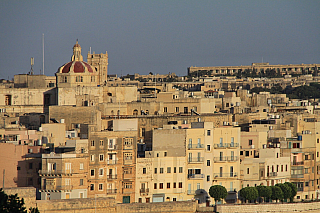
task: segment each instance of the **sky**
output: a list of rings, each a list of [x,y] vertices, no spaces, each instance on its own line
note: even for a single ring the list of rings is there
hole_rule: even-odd
[[[162,74],[175,73],[180,76],[187,75],[187,67],[194,66],[226,66],[249,65],[256,62],[268,62],[272,64],[283,64],[320,63],[320,0],[271,0],[267,1],[253,0],[232,1],[228,0],[156,0],[111,0],[97,0],[93,1],[83,0],[64,0],[50,1],[30,0],[26,1],[8,0],[0,0],[0,79],[10,79],[17,74],[26,74],[31,70],[30,58],[34,57],[34,73],[39,75],[42,68],[42,36],[44,33],[45,62],[44,74],[53,77],[59,67],[71,60],[73,46],[77,39],[82,48],[82,54],[85,60],[90,47],[96,53],[103,53],[108,52],[109,58],[108,74],[118,74],[118,76],[137,73],[141,74],[156,73]]]

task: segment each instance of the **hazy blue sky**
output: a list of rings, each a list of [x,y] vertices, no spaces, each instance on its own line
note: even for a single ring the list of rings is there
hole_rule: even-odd
[[[256,0],[248,1],[243,0],[233,1],[204,1],[200,0],[188,1],[177,0],[115,1],[39,1],[27,0],[29,1],[0,0],[0,78],[12,78],[14,74],[26,73],[30,71],[30,58],[35,57],[34,73],[38,75],[42,66],[42,32],[45,36],[45,74],[52,76],[60,66],[69,61],[72,54],[72,48],[78,38],[82,49],[82,54],[85,60],[90,47],[97,53],[108,52],[109,56],[109,74],[123,75],[136,73],[145,74],[150,72],[163,74],[173,72],[179,75],[186,75],[188,66],[249,65],[253,62],[267,62],[274,64],[320,63],[320,0],[314,0],[260,1]]]

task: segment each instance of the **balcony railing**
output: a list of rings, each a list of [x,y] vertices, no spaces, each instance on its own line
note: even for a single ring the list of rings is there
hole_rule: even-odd
[[[205,160],[204,159],[203,157],[197,157],[193,158],[188,158],[188,162],[191,163],[201,163]]]
[[[239,147],[239,143],[221,143],[217,144],[214,144],[214,148],[235,148]]]
[[[204,174],[188,174],[188,178],[191,179],[199,179],[204,178]]]
[[[116,174],[114,175],[107,175],[107,179],[117,179],[117,175]]]
[[[212,159],[216,162],[227,162],[238,161],[239,157],[238,159],[238,156],[226,156],[224,157],[215,157]]]
[[[107,194],[116,194],[117,193],[117,189],[107,189]]]
[[[149,188],[141,188],[140,191],[140,193],[149,193]]]
[[[45,191],[69,191],[73,189],[73,185],[45,185],[47,186],[43,186],[41,189]]]
[[[108,145],[108,149],[110,150],[114,150],[118,147],[115,145]]]
[[[190,195],[195,195],[195,190],[187,190],[187,194]]]
[[[214,173],[214,178],[233,178],[238,176],[239,175],[235,172],[231,172],[229,173]]]
[[[117,160],[107,160],[107,164],[109,165],[113,165],[117,164]]]
[[[271,173],[267,173],[267,177],[276,177],[277,176],[277,172],[269,172]]]
[[[291,178],[304,178],[304,174],[291,174]]]
[[[188,144],[188,149],[200,149],[204,148],[204,144]]]
[[[47,175],[51,176],[60,175],[69,175],[73,174],[73,170],[39,170],[39,175]]]
[[[304,165],[304,161],[299,161],[301,162],[291,162],[291,165],[294,165],[292,166],[297,165]]]

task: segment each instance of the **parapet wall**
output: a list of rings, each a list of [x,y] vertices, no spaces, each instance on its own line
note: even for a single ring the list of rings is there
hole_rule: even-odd
[[[218,205],[217,208],[217,212],[222,213],[258,213],[256,212],[263,213],[276,213],[281,212],[288,213],[301,212],[299,213],[310,212],[320,212],[320,202],[312,202],[308,203],[287,203],[281,204],[283,203],[262,204],[249,204],[245,205],[241,204],[237,205]]]

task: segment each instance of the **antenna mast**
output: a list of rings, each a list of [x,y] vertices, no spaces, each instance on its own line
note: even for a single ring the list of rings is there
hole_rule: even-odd
[[[42,73],[44,76],[44,34],[43,32],[42,39],[42,50],[43,60]]]
[[[35,58],[31,57],[31,66],[30,75],[33,75],[33,71],[34,59]]]

